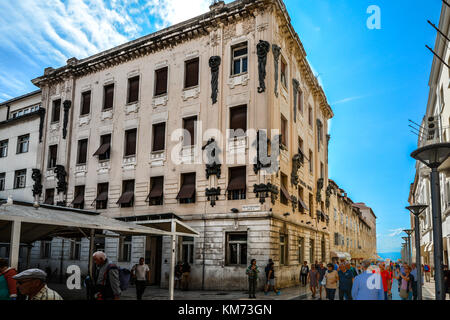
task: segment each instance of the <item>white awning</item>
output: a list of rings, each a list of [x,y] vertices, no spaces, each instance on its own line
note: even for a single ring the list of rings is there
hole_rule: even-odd
[[[334,258],[338,257],[336,258],[342,259],[351,260],[351,255],[349,253],[345,252],[332,251],[331,254],[332,257]]]

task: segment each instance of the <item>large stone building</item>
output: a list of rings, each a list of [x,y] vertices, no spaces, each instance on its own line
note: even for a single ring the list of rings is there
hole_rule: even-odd
[[[422,120],[417,146],[422,147],[429,144],[441,142],[450,142],[450,92],[449,88],[450,80],[450,72],[448,67],[441,60],[441,59],[450,65],[450,52],[447,41],[438,32],[436,39],[434,50],[439,57],[434,56],[429,81],[429,96],[425,114]],[[411,185],[408,201],[410,204],[415,203],[423,203],[429,206],[420,217],[421,249],[422,262],[434,266],[434,261],[432,227],[430,176],[430,169],[417,160],[414,181]],[[450,258],[449,254],[450,246],[450,159],[448,159],[439,167],[440,175],[440,182],[442,217],[443,251],[443,256],[444,264],[450,264]],[[449,38],[450,36],[450,8],[443,2],[438,29]],[[414,218],[411,214],[410,218],[411,224],[411,228],[414,228]],[[412,244],[413,261],[415,261],[415,246]],[[413,232],[411,243],[415,243]]]

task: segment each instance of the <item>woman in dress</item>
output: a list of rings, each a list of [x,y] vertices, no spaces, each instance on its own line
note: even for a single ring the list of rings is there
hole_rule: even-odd
[[[311,269],[308,274],[308,280],[310,284],[310,289],[312,294],[312,298],[315,298],[317,287],[318,289],[319,281],[319,274],[316,268],[315,264],[311,264]]]

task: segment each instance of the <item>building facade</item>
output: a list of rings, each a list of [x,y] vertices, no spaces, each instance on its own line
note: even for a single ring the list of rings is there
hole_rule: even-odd
[[[450,72],[447,66],[442,63],[441,59],[450,65],[450,51],[444,38],[439,34],[437,34],[434,50],[440,58],[434,56],[431,69],[429,83],[429,95],[425,114],[422,120],[418,141],[418,147],[422,147],[433,143],[446,142],[450,142],[450,92],[449,88],[450,80]],[[420,217],[420,238],[422,262],[434,267],[433,239],[432,234],[433,227],[432,223],[431,204],[430,169],[417,160],[414,181],[411,185],[408,201],[410,204],[417,203],[421,203],[429,206]],[[449,251],[450,247],[450,159],[448,159],[439,167],[440,177],[440,191],[442,218],[443,250],[443,259],[445,265],[450,263]],[[443,3],[438,27],[448,38],[450,35],[450,8]],[[414,216],[410,214],[411,228],[414,228]],[[416,252],[415,245],[411,247],[414,262]],[[414,234],[413,232],[411,243],[415,244]]]

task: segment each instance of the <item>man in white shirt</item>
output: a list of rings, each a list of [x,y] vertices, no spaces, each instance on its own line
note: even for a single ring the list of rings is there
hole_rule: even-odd
[[[131,271],[132,275],[135,280],[136,288],[137,300],[141,300],[145,290],[147,282],[148,281],[150,280],[150,270],[147,264],[144,263],[144,258],[141,257],[139,260],[139,264],[134,265]]]

